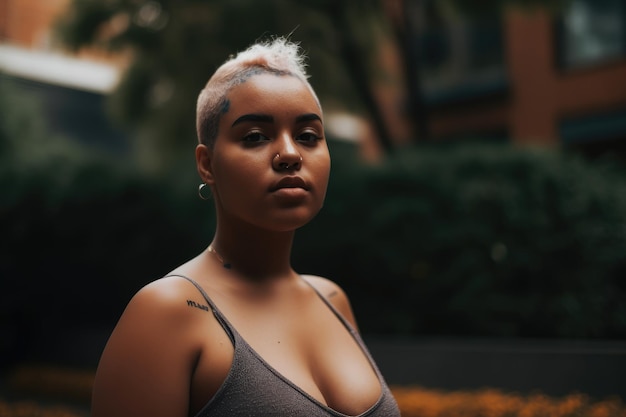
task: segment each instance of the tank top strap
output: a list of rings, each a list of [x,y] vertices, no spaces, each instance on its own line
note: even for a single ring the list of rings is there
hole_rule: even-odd
[[[356,330],[352,325],[337,309],[315,286],[306,279],[304,277],[300,276],[303,281],[309,286],[334,314],[340,321],[348,330],[352,335],[358,336],[358,332]]]
[[[202,287],[201,285],[191,278],[181,274],[168,274],[163,278],[172,277],[179,277],[184,279],[188,281],[196,287],[210,307],[213,314],[222,327],[226,332],[234,345],[237,332],[218,308],[213,301]]]
[[[360,334],[348,320],[344,316],[313,284],[303,277],[300,276],[302,280],[308,284],[318,296],[334,314],[350,333],[366,356],[380,381],[384,381],[384,378],[377,364],[366,345]]]

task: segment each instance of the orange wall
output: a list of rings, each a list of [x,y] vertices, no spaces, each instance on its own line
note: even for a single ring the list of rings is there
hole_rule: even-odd
[[[69,4],[69,0],[0,0],[0,40],[31,48],[45,48],[50,40],[50,28],[54,20]]]
[[[52,50],[70,54],[54,41],[53,36],[53,26],[56,20],[62,13],[66,13],[71,4],[71,0],[0,0],[0,42],[6,43],[34,50]],[[118,51],[114,54],[94,47],[85,47],[70,53],[73,55],[85,59],[106,62],[123,68],[129,61],[129,51]]]
[[[550,18],[545,13],[532,12],[509,12],[506,18],[505,30],[507,42],[507,64],[509,72],[512,101],[510,111],[510,134],[516,141],[551,143],[556,141],[558,135],[554,117],[557,110],[555,51],[552,35],[552,27]]]

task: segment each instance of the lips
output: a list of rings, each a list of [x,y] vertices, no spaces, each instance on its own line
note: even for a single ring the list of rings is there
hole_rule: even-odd
[[[294,188],[300,188],[309,191],[310,187],[301,177],[295,176],[289,176],[283,178],[274,184],[270,187],[270,191],[276,191],[281,189]]]

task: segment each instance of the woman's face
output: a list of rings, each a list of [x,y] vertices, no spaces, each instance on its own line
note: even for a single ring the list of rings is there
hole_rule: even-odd
[[[307,223],[318,213],[324,202],[330,171],[330,158],[323,128],[322,112],[308,85],[296,77],[286,75],[280,76],[266,73],[253,76],[245,82],[231,89],[227,97],[229,101],[220,119],[218,135],[210,155],[211,184],[214,192],[219,215],[223,218],[231,218],[265,229],[277,231],[292,230]]]

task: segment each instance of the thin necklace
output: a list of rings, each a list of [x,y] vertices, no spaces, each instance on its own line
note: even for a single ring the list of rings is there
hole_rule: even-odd
[[[228,262],[225,262],[222,256],[216,251],[212,245],[209,245],[208,250],[210,253],[214,254],[217,258],[222,264],[225,269],[230,269],[232,268],[232,264]]]

